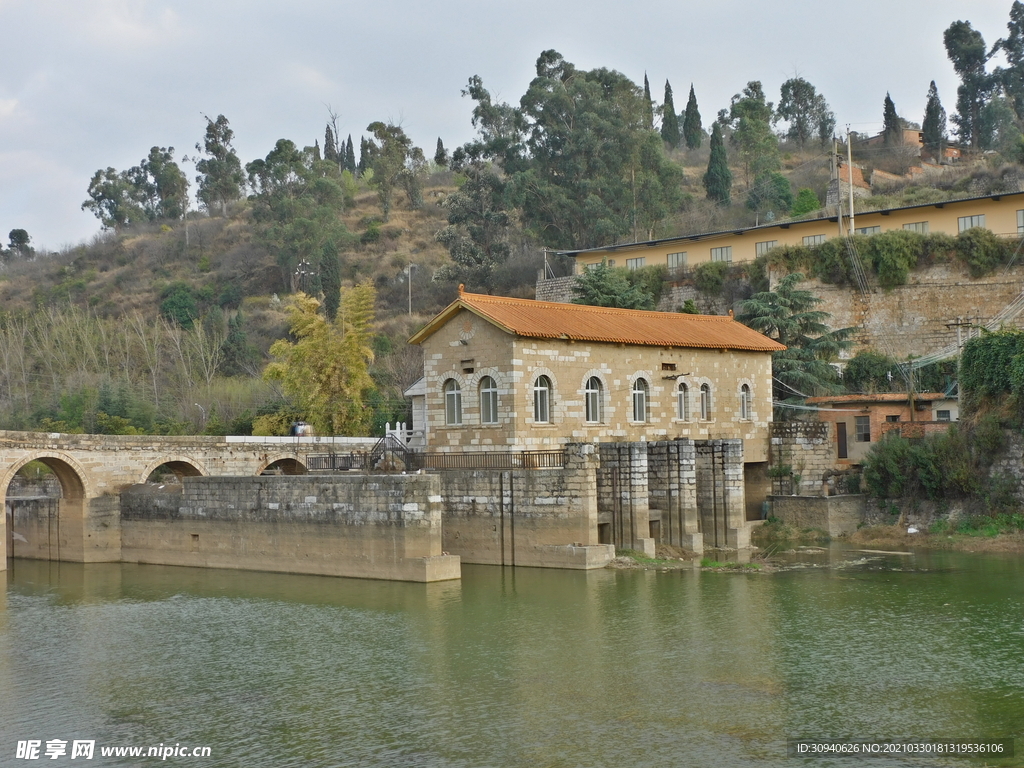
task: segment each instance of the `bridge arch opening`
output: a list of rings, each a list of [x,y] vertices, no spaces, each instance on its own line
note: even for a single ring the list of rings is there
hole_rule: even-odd
[[[258,474],[263,475],[299,475],[308,473],[308,468],[295,458],[288,457],[272,461],[262,468]]]
[[[24,460],[15,470],[5,487],[0,487],[4,501],[4,512],[6,520],[5,553],[7,557],[54,560],[73,558],[81,543],[85,523],[86,487],[81,468],[57,456],[40,456]]]
[[[180,482],[183,477],[194,477],[203,476],[203,471],[192,463],[186,460],[169,460],[154,467],[147,475],[145,479],[146,483],[173,482]]]

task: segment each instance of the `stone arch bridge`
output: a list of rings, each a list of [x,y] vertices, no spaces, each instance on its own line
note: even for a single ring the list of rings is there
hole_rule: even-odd
[[[308,455],[370,450],[376,442],[375,438],[317,437],[116,436],[0,431],[0,498],[6,499],[12,480],[23,467],[34,460],[45,464],[59,481],[62,494],[50,530],[35,539],[43,549],[34,556],[77,562],[100,562],[120,560],[119,495],[125,487],[146,482],[157,468],[164,466],[179,476],[257,476],[269,470],[289,474],[305,474]],[[6,568],[8,538],[6,512],[0,519],[0,570]]]

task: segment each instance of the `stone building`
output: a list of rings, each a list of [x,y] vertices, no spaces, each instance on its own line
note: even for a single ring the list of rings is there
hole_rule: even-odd
[[[742,439],[745,462],[767,461],[768,427],[772,415],[771,354],[785,347],[726,316],[704,316],[606,308],[471,294],[460,291],[459,297],[409,340],[424,349],[424,380],[416,391],[422,393],[428,451],[529,450],[558,449],[568,443],[657,441],[681,437],[699,440]]]

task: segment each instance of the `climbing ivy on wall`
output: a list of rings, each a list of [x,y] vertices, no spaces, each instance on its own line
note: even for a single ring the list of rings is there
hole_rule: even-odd
[[[972,339],[965,345],[961,356],[959,378],[962,409],[967,412],[977,411],[982,404],[991,401],[998,401],[1012,396],[1018,406],[1024,402],[1024,332],[1016,330],[985,332],[979,337]]]

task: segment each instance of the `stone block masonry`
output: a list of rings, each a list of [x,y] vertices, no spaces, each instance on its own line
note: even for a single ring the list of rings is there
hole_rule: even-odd
[[[440,485],[438,476],[426,475],[290,476],[185,478],[180,492],[172,493],[149,486],[134,486],[121,493],[121,559],[126,562],[241,569],[425,582],[460,578],[459,556],[442,555]]]
[[[443,549],[461,557],[462,561],[481,564],[587,569],[603,567],[614,557],[614,546],[598,541],[598,520],[595,475],[598,460],[592,444],[568,445],[566,466],[562,469],[512,470],[463,470],[445,471],[439,475],[444,508]]]

